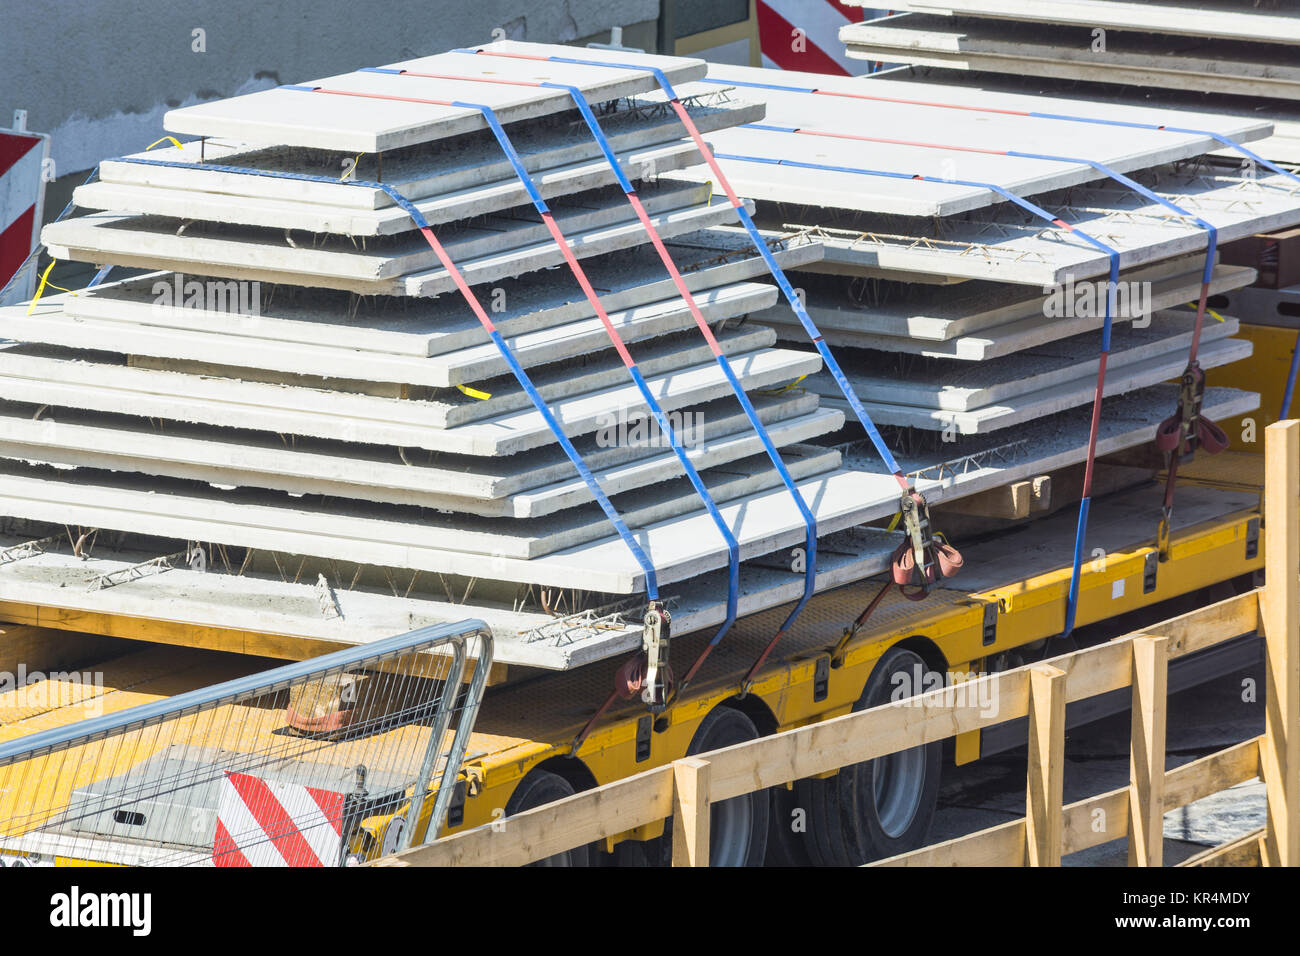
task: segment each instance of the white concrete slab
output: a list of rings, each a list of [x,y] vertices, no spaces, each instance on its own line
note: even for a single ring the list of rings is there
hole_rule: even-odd
[[[825,259],[808,269],[838,274],[883,275],[901,272],[932,276],[941,281],[961,277],[1049,287],[1075,279],[1107,274],[1109,257],[1074,233],[1052,226],[1041,227],[1018,209],[1005,204],[945,223],[941,237],[935,237],[931,220],[835,215],[809,206],[789,210],[767,205],[760,210],[759,222],[765,229],[790,231],[801,226],[826,247]],[[1120,251],[1121,270],[1205,249],[1206,231],[1127,189],[1091,185],[1076,188],[1061,196],[1035,197],[1044,208]],[[1181,175],[1171,166],[1141,174],[1159,177],[1159,190],[1191,213],[1214,223],[1219,229],[1219,242],[1300,222],[1300,199],[1294,182],[1278,176],[1251,178],[1249,174]]]
[[[441,552],[529,561],[554,552],[604,538],[614,531],[601,509],[594,502],[538,519],[497,519],[446,513],[420,508],[383,505],[352,498],[304,498],[249,488],[216,490],[201,482],[179,482],[156,476],[79,469],[69,474],[75,479],[93,483],[101,477],[118,487],[148,494],[155,491],[211,497],[211,507],[234,515],[246,509],[251,515],[288,508],[317,513],[316,523],[330,524],[334,511],[360,521],[362,525],[421,528],[421,546]],[[629,528],[635,529],[696,512],[705,513],[700,498],[685,478],[677,478],[651,487],[632,489],[611,499]],[[699,475],[718,504],[781,486],[781,479],[764,453],[704,471]],[[787,469],[796,480],[831,471],[840,465],[839,451],[812,445],[793,445],[780,450]],[[142,534],[155,534],[152,522],[143,519],[131,531]]]
[[[353,209],[277,199],[234,197],[185,189],[168,189],[97,182],[77,188],[73,197],[79,208],[285,229],[359,236],[381,236],[413,231],[417,227],[407,211],[392,205],[376,210]],[[419,201],[414,204],[429,224],[441,224],[526,204],[531,200],[524,182],[516,178]],[[613,169],[602,158],[547,169],[534,177],[542,197],[549,199],[617,183]],[[693,143],[678,141],[620,153],[619,165],[630,178],[639,179],[647,168],[666,173],[699,162],[699,154]]]
[[[1012,434],[957,435],[953,442],[935,442],[937,449],[900,456],[900,463],[931,504],[954,500],[1015,481],[1050,472],[1085,460],[1091,415],[1090,407],[1080,406],[1060,413],[1027,422]],[[1163,383],[1107,399],[1099,430],[1097,454],[1101,456],[1153,441],[1157,425],[1174,411],[1178,396],[1177,384]],[[1259,408],[1258,393],[1209,386],[1205,392],[1202,409],[1207,418],[1223,421]],[[845,451],[845,461],[849,466],[885,476],[884,465],[872,449],[859,447],[858,451]],[[892,512],[883,506],[873,517],[889,518]]]
[[[179,147],[166,146],[101,163],[100,179],[104,184],[155,188],[375,211],[396,205],[385,190],[356,183],[382,181],[413,202],[516,185],[519,179],[495,138],[486,130],[386,154],[381,167],[376,155],[278,146],[261,147],[225,140],[211,140]],[[559,114],[544,121],[511,125],[508,134],[526,169],[543,183],[604,157],[586,125]],[[663,98],[650,95],[603,104],[599,122],[616,153],[641,152],[685,140],[676,114],[654,104]],[[763,105],[728,95],[708,84],[689,84],[679,91],[693,120],[702,133],[762,118]],[[221,171],[222,165],[262,172],[307,174],[320,179],[300,180]],[[350,183],[328,181],[330,171],[340,178],[347,172]],[[437,215],[438,205],[420,206]],[[632,174],[639,179],[645,171],[637,168]],[[521,193],[517,204],[527,203],[527,196]]]
[[[640,620],[624,630],[602,629],[584,634],[568,631],[561,638],[533,636],[543,628],[556,629],[556,619],[540,612],[517,612],[490,605],[437,600],[423,593],[405,597],[348,587],[342,579],[334,591],[342,617],[325,618],[314,586],[262,577],[180,569],[132,581],[128,586],[88,591],[95,576],[119,571],[155,556],[149,553],[109,550],[101,540],[88,560],[54,552],[0,566],[0,583],[7,600],[78,613],[104,613],[122,617],[172,621],[175,630],[240,631],[331,642],[343,647],[369,643],[412,628],[475,617],[484,620],[494,634],[494,661],[503,664],[566,670],[623,653],[640,643]],[[899,536],[865,530],[855,536],[856,549],[850,553],[829,552],[819,561],[816,586],[819,593],[883,570]],[[713,574],[674,585],[674,635],[681,636],[718,624],[725,601]],[[739,613],[744,616],[789,603],[802,593],[802,576],[742,563]],[[0,546],[22,543],[16,538],[0,538]]]
[[[922,87],[966,87],[988,93],[1049,96],[1058,101],[1073,115],[1087,115],[1097,104],[1164,110],[1166,116],[1175,111],[1176,125],[1199,128],[1195,122],[1184,124],[1182,113],[1205,108],[1205,94],[1201,92],[1153,89],[1136,89],[1104,83],[1057,80],[1021,72],[1005,74],[938,68],[914,68],[903,66],[869,75],[873,82],[880,80],[910,86],[917,98],[930,98]],[[1260,97],[1238,97],[1220,94],[1214,97],[1213,104],[1217,114],[1253,119],[1265,115],[1274,127],[1273,135],[1250,144],[1250,150],[1274,162],[1300,163],[1300,105],[1293,101],[1270,99],[1262,102]],[[1244,157],[1235,150],[1224,148],[1213,153],[1240,163]],[[1071,129],[1075,124],[1063,124],[1062,130]]]
[[[947,360],[920,362],[875,351],[845,351],[838,356],[851,377],[860,399],[934,410],[961,412],[975,411],[989,405],[1018,405],[1022,396],[1097,374],[1100,333],[1087,332],[1004,357],[976,363],[964,363]],[[1121,376],[1124,369],[1154,358],[1185,356],[1190,348],[1194,315],[1191,311],[1161,311],[1151,318],[1149,325],[1137,326],[1126,324],[1113,328],[1107,375]],[[1201,337],[1202,347],[1237,334],[1238,320],[1230,317],[1218,322],[1210,317]],[[1066,319],[1061,325],[1073,325]]]
[[[1068,97],[1027,91],[997,91],[996,95],[958,83],[925,84],[925,93],[918,95],[917,82],[903,78],[897,71],[886,71],[876,76],[840,76],[794,71],[781,71],[710,63],[709,82],[771,84],[844,93],[864,93],[879,97],[892,97],[912,101],[902,115],[890,113],[905,128],[929,138],[948,129],[959,110],[922,105],[921,101],[985,109],[1066,114],[1072,105]],[[1159,102],[1150,107],[1137,103],[1097,103],[1094,110],[1075,113],[1095,118],[1160,125],[1165,124],[1213,132],[1244,143],[1268,136],[1268,118],[1257,116],[1250,119],[1217,112],[1217,105],[1207,111],[1202,100],[1202,108],[1184,107],[1179,113],[1188,122],[1168,123],[1168,110]],[[775,125],[802,125],[794,109],[802,100],[747,86],[737,86],[736,96],[761,99],[768,105],[769,115],[795,120]],[[988,123],[999,128],[1005,121],[1025,119],[997,113]],[[1108,149],[1123,149],[1122,145],[1102,138]],[[877,102],[871,108],[885,110],[890,104]],[[1041,118],[1040,123],[1052,124],[1056,121]],[[846,97],[825,97],[839,102]],[[1017,125],[1012,129],[1028,129]]]
[[[824,276],[799,271],[792,281],[804,291],[805,304],[820,328],[941,342],[966,334],[1000,327],[1019,320],[1051,316],[1054,304],[1068,301],[1073,318],[1082,318],[1105,299],[1106,279],[1084,279],[1065,289],[1037,290],[998,282],[972,281],[949,285],[918,285],[886,279],[872,281],[841,276]],[[1125,290],[1150,288],[1153,303],[1159,295],[1173,300],[1166,307],[1184,302],[1181,291],[1192,284],[1198,290],[1204,266],[1203,256],[1190,255],[1161,261],[1120,273],[1119,280]],[[1143,294],[1117,294],[1117,316],[1127,319],[1142,314]],[[1229,277],[1247,284],[1254,280],[1253,270],[1216,264],[1215,273],[1223,282]],[[778,306],[760,313],[764,322],[790,323],[793,312],[787,314]],[[79,300],[67,300],[66,310],[76,311],[85,305]]]
[[[1051,161],[1000,155],[1008,150],[1039,154],[1087,157],[1121,172],[1177,161],[1217,147],[1209,136],[1150,130],[1091,127],[1085,149],[1062,138],[1058,124],[1032,117],[928,108],[909,103],[857,99],[825,93],[843,92],[889,97],[895,84],[827,82],[823,76],[714,65],[710,69],[711,80],[784,85],[824,91],[819,94],[739,86],[736,93],[763,100],[767,115],[760,124],[720,131],[711,137],[716,153],[775,158],[849,168],[865,168],[907,176],[920,175],[994,184],[1026,196],[1094,180],[1104,175],[1085,163]],[[774,198],[763,188],[770,179],[783,181],[783,202],[839,207],[851,196],[849,207],[910,216],[951,215],[1002,201],[991,189],[923,180],[908,182],[842,172],[734,162],[723,168],[738,193],[755,199]],[[1256,139],[1268,133],[1266,122],[1206,116],[1202,127],[1236,139]],[[670,176],[699,182],[712,174],[702,165]],[[810,134],[815,132],[872,137],[873,143]],[[957,146],[961,150],[938,150],[909,143]],[[941,95],[919,97],[913,87],[910,97],[952,102]],[[985,100],[983,108],[1003,108],[995,101]],[[1034,108],[1051,111],[1051,105],[1039,101]],[[800,132],[778,132],[768,127],[796,129]],[[1116,118],[1140,122],[1136,115]]]
[[[341,237],[325,237],[313,245],[313,237],[243,226],[197,223],[183,227],[173,220],[95,213],[50,224],[41,233],[53,256],[77,260],[266,282],[282,282],[382,295],[435,295],[455,290],[455,284],[423,237],[417,234],[382,238],[357,247]],[[563,255],[532,208],[493,214],[441,230],[438,238],[471,285],[563,264]],[[620,190],[566,197],[553,206],[555,221],[577,257],[582,258],[642,244],[645,232]],[[657,230],[665,239],[735,219],[735,214],[725,198],[710,199],[707,187],[687,188],[665,184],[647,193],[643,201]]]
[[[429,547],[425,524],[357,516],[334,509],[324,512],[301,505],[284,507],[231,502],[193,489],[178,492],[155,479],[147,490],[106,479],[98,481],[73,480],[59,473],[17,473],[11,468],[0,477],[0,514],[101,528],[111,528],[299,554],[329,557],[346,554],[351,561],[393,568],[418,569],[497,580],[567,587],[580,580],[588,590],[633,594],[644,590],[643,572],[620,539],[596,542],[531,560],[492,557]],[[711,518],[702,513],[669,520],[634,532],[656,568],[661,585],[668,585],[726,563],[726,554]],[[787,492],[780,488],[720,505],[721,513],[740,541],[742,560],[795,544],[804,537],[804,524]],[[883,480],[859,472],[838,471],[796,482],[814,514],[822,534],[858,524],[873,487]]]
[[[838,347],[871,349],[934,358],[981,362],[1008,356],[1090,330],[1100,329],[1105,321],[1101,310],[1086,306],[1067,318],[1050,317],[1044,313],[1045,299],[1021,297],[1021,304],[1036,306],[1024,317],[937,341],[917,335],[880,334],[858,330],[854,323],[870,328],[878,313],[869,309],[855,310],[838,306],[814,310],[811,296],[808,310],[829,344]],[[1125,306],[1138,300],[1127,293],[1117,309],[1116,322],[1130,322],[1134,313],[1153,312],[1196,301],[1200,290],[1200,269],[1194,273],[1150,283],[1150,304],[1148,310]],[[792,311],[777,306],[754,317],[776,328],[780,340],[797,343],[808,339]],[[1254,280],[1255,270],[1247,268],[1218,266],[1208,290],[1214,297],[1247,285]],[[1078,283],[1075,296],[1068,296],[1063,300],[1078,303],[1078,295],[1093,297],[1086,302],[1105,304],[1105,281]],[[984,283],[965,283],[955,286],[933,287],[936,293],[960,293],[967,287]],[[1123,282],[1144,282],[1138,270],[1124,275]],[[994,289],[1027,292],[1025,287],[989,284]],[[918,326],[924,323],[925,316],[912,316]],[[961,319],[944,325],[960,325]]]
[[[215,331],[236,329],[240,334],[311,345],[325,342],[352,349],[416,356],[439,355],[488,343],[488,335],[457,294],[417,302],[405,297],[359,298],[343,291],[285,286],[262,287],[259,316],[232,315],[196,301],[176,309],[178,276],[181,284],[180,301],[188,303],[184,289],[196,276],[157,272],[134,279],[111,282],[61,298],[64,313],[72,317],[123,320],[166,327]],[[567,269],[556,269],[509,279],[473,290],[482,300],[501,310],[491,313],[495,326],[507,339],[589,318],[594,312]],[[647,306],[677,298],[677,290],[656,253],[646,245],[588,259],[582,266],[608,313]],[[708,229],[691,240],[701,245],[681,245],[687,236],[666,244],[686,283],[701,305],[726,285],[768,275],[768,268],[753,250],[739,249],[744,255],[721,257],[732,245],[712,246]],[[816,243],[775,249],[774,256],[787,271],[814,261],[823,253]],[[159,281],[171,285],[173,307],[159,302]]]
[[[226,137],[252,143],[266,143],[369,152],[392,149],[485,128],[483,115],[475,109],[302,92],[278,88],[169,111],[164,117],[164,126],[170,133]],[[657,89],[653,75],[640,70],[612,67],[592,67],[451,52],[376,66],[418,72],[516,79],[531,83],[554,82],[579,86],[593,103]],[[297,85],[395,96],[488,104],[503,124],[543,116],[572,107],[567,91],[355,72],[305,82]],[[700,60],[585,48],[575,55],[574,47],[506,41],[484,45],[483,49],[538,57],[561,56],[658,67],[674,84],[703,77],[706,65]]]
[[[77,362],[0,349],[0,395],[10,400],[229,427],[252,427],[272,432],[481,456],[509,455],[550,444],[554,438],[541,416],[521,393],[494,393],[490,402],[466,398],[462,406],[417,399],[404,399],[128,367],[100,362]],[[538,375],[534,382],[568,435],[596,432],[612,415],[640,416],[647,407],[618,360],[584,377],[568,376],[555,385]],[[731,387],[702,340],[698,346],[678,347],[657,360],[640,362],[652,394],[666,411],[732,394]],[[820,369],[821,359],[814,353],[772,349],[773,332],[758,326],[718,337],[737,377],[747,389],[775,387]],[[575,381],[589,388],[574,391]]]
[[[1123,32],[1114,28],[1108,33],[1104,52],[1093,51],[1092,26],[1080,27],[972,19],[956,21],[915,13],[885,20],[848,25],[840,31],[848,57],[1002,72],[1026,71],[1066,79],[1095,80],[1104,75],[1110,83],[1209,91],[1240,95],[1300,98],[1300,69],[1291,46],[1219,39],[1210,44],[1206,40]]]
[[[1070,24],[1091,27],[1099,25],[1114,29],[1208,37],[1300,44],[1300,13],[1279,5],[1263,6],[1253,0],[1150,0],[1141,3],[1116,0],[1054,0],[1050,3],[1026,3],[1021,0],[901,0],[890,9],[945,15],[988,17],[1057,24]],[[845,0],[848,6],[870,6],[873,0]]]
[[[220,325],[203,328],[183,309],[166,309],[143,306],[123,315],[74,316],[39,306],[30,318],[23,307],[11,307],[0,313],[0,332],[18,340],[236,367],[242,366],[326,378],[446,388],[508,375],[510,367],[492,342],[436,356],[399,355],[362,350],[326,339],[311,343],[279,340],[277,326],[265,327],[257,316],[223,315]],[[590,355],[613,347],[601,320],[590,317],[565,325],[514,335],[506,343],[524,368]],[[608,314],[611,324],[628,345],[696,327],[692,313],[680,298]],[[702,314],[710,324],[745,315],[774,305],[778,294],[774,286],[745,282],[713,290],[696,300]]]
[[[865,87],[860,79],[715,65],[710,67],[710,81],[790,86],[822,92],[806,93],[737,85],[737,94],[763,100],[768,116],[758,125],[800,129],[799,133],[783,133],[751,126],[720,131],[711,137],[716,153],[755,156],[919,176],[992,183],[1024,196],[1100,178],[1101,174],[1087,164],[1028,159],[994,154],[1006,151],[1086,157],[1123,172],[1188,158],[1217,147],[1210,136],[1128,128],[1087,127],[1086,149],[1061,137],[1061,123],[1041,118],[922,106],[917,100],[1009,111],[1065,112],[1065,104],[1044,97],[1002,96],[975,99],[949,87],[918,94],[915,85],[877,79]],[[948,215],[1001,201],[991,190],[924,180],[911,181],[723,160],[724,172],[740,194],[754,198],[921,216]],[[1266,121],[1200,113],[1182,117],[1176,125],[1210,131],[1242,143],[1260,139],[1272,132]],[[1134,123],[1169,123],[1158,111],[1099,105],[1088,115]],[[712,174],[705,165],[670,174],[671,178],[703,182]],[[893,142],[865,142],[809,135],[808,130],[864,136]],[[907,144],[912,143],[958,146],[965,150],[943,150]],[[876,96],[878,101],[826,94],[841,93]],[[779,196],[766,188],[774,179],[783,185]]]
[[[255,577],[177,570],[97,592],[86,589],[96,575],[148,560],[153,553],[110,553],[102,540],[86,562],[60,553],[0,566],[0,578],[7,599],[77,612],[99,612],[186,622],[196,627],[235,628],[256,632],[339,641],[340,645],[368,642],[406,628],[460,619],[469,614],[485,619],[498,637],[497,661],[561,669],[611,657],[640,645],[639,627],[602,631],[555,640],[533,639],[529,630],[550,620],[536,614],[514,614],[495,606],[456,604],[416,597],[404,598],[339,587],[336,593],[344,618],[324,620],[314,587]],[[949,472],[942,483],[921,479],[929,500],[940,501],[1081,461],[1086,449],[1086,412],[1080,409],[1065,416],[1028,427],[1028,440],[1013,448],[1003,447],[993,463]],[[817,580],[818,592],[883,571],[898,536],[856,528],[853,541],[834,535],[835,546],[821,555]],[[1149,440],[1154,423],[1166,414],[1175,392],[1167,385],[1114,399],[1102,424],[1099,450],[1103,455]],[[673,585],[675,634],[682,635],[718,625],[725,614],[725,571],[711,571]],[[742,615],[793,602],[802,591],[802,575],[744,563],[740,607]],[[1206,392],[1206,414],[1222,419],[1257,408],[1257,395],[1212,387]],[[893,498],[875,505],[876,518],[886,517],[897,506]],[[957,446],[970,451],[969,443],[988,440],[966,438]],[[925,462],[910,460],[905,467],[918,467]],[[0,541],[5,546],[19,542],[16,538]]]
[[[569,478],[548,486],[510,496],[510,502],[518,517],[545,515],[577,502],[591,500],[590,492],[578,477]],[[819,408],[808,415],[767,425],[767,430],[773,443],[779,447],[825,435],[839,429],[844,423],[844,416],[837,411]],[[665,474],[680,473],[680,466],[673,455],[662,455],[654,459],[638,461],[602,471],[598,476],[603,486],[615,491],[631,481],[643,484],[664,480]],[[762,450],[761,441],[752,426],[747,425],[724,440],[709,442],[707,446],[696,446],[686,449],[698,468],[702,463],[744,452],[755,456]],[[804,392],[804,396],[815,401],[816,397]]]
[[[147,421],[62,409],[42,411],[38,420],[31,405],[0,403],[0,457],[43,463],[195,480],[223,487],[253,487],[301,495],[321,495],[501,518],[538,517],[591,502],[592,494],[557,447],[504,459],[451,458],[401,449],[296,440],[286,446],[277,436],[232,429],[215,430],[168,422],[160,428]],[[679,416],[679,437],[696,469],[716,468],[763,453],[763,445],[737,407],[729,412],[719,401]],[[681,466],[665,440],[643,447],[602,448],[599,441],[585,441],[578,450],[606,493],[612,496],[680,477]],[[803,442],[842,427],[843,415],[835,410],[816,410],[816,397],[804,395],[810,412],[790,418],[784,408],[768,406],[766,419],[771,440],[779,447]],[[723,432],[704,427],[715,412],[725,416]]]
[[[1095,373],[1091,378],[1084,376],[1018,395],[1002,404],[993,404],[967,411],[937,410],[876,401],[863,401],[866,411],[877,424],[907,426],[946,433],[970,435],[987,433],[1025,424],[1062,411],[1091,403],[1095,396]],[[1112,396],[1138,390],[1178,376],[1186,366],[1186,352],[1173,352],[1131,363],[1107,374],[1105,396]],[[1252,347],[1248,340],[1229,339],[1207,344],[1199,353],[1200,365],[1207,369],[1241,360],[1251,355]],[[849,407],[834,382],[824,375],[807,381],[807,387],[821,396],[823,405],[844,410]]]

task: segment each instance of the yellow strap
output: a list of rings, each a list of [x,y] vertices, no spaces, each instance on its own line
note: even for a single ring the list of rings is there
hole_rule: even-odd
[[[769,389],[760,389],[754,390],[761,394],[770,395],[779,394],[788,390],[795,389],[809,375],[805,374],[791,382],[775,388]]]
[[[486,392],[463,385],[455,386],[464,394],[470,397],[480,400],[487,400],[491,398],[491,394]]]
[[[900,510],[894,516],[887,528],[887,532],[891,532],[895,531],[901,521],[902,513]]]
[[[30,303],[26,314],[31,315],[47,286],[58,291],[76,296],[79,292],[58,286],[48,282],[49,275],[58,260],[53,258],[42,275],[34,297]],[[146,146],[146,151],[150,150],[164,142],[169,142],[178,149],[183,149],[183,145],[173,136],[165,136]]]
[[[1206,309],[1206,313],[1210,315],[1220,322],[1224,322],[1226,319],[1207,305]],[[1198,304],[1194,302],[1190,302],[1186,304],[1192,309],[1196,309]]]
[[[351,166],[339,177],[340,181],[345,180],[352,176],[356,169],[360,159],[365,153],[359,153],[354,158]]]
[[[48,278],[54,266],[58,260],[53,258],[42,274],[34,297],[30,303],[26,314],[30,315],[34,310],[48,284],[52,288],[77,296],[77,292],[60,287],[48,282]]]

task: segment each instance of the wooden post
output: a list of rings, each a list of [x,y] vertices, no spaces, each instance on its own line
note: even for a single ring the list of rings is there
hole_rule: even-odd
[[[674,761],[673,834],[672,866],[709,866],[710,828],[709,762],[693,756]]]
[[[1266,583],[1260,598],[1260,615],[1266,643],[1265,656],[1266,722],[1260,757],[1267,798],[1266,857],[1267,865],[1300,866],[1300,509],[1300,421],[1290,420],[1269,425],[1265,431],[1266,447],[1265,506],[1264,510]]]
[[[1026,818],[1026,857],[1028,866],[1060,866],[1063,831],[1063,782],[1066,672],[1049,665],[1037,665],[1030,669],[1027,805]]]
[[[1163,865],[1163,832],[1166,731],[1168,654],[1168,638],[1141,636],[1133,640],[1132,715],[1128,825],[1128,861],[1130,866],[1159,867]]]

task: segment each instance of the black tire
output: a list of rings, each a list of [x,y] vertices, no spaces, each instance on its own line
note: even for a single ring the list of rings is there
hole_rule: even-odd
[[[938,741],[843,769],[835,781],[844,839],[840,847],[845,865],[855,865],[913,850],[922,845],[934,820],[942,768],[942,743]],[[888,651],[877,664],[853,710],[861,711],[890,702],[896,690],[895,675],[925,673],[930,670],[917,653],[897,646]]]
[[[772,858],[775,865],[854,866],[921,846],[934,818],[942,763],[942,743],[936,742],[908,752],[902,762],[895,755],[844,768],[832,778],[798,780],[791,792],[774,791],[774,816],[788,822],[794,810],[802,810],[807,833],[790,832],[789,821],[780,834],[773,830]],[[922,674],[929,670],[917,654],[901,647],[889,650],[876,665],[853,709],[857,712],[889,702],[895,689],[894,676],[901,672],[911,677],[919,666]],[[890,806],[877,807],[876,794],[877,770],[888,774],[891,769],[907,771],[880,779]]]
[[[750,792],[712,805],[710,821],[710,866],[763,866],[766,858],[771,804],[769,790]],[[740,711],[727,706],[717,706],[705,717],[693,737],[686,754],[690,756],[757,739],[760,735],[750,718]],[[664,836],[647,844],[647,856],[655,865],[668,866],[671,862],[673,820],[666,820]]]
[[[806,803],[799,785],[811,781],[798,781],[792,790],[780,785],[771,789],[771,808],[766,860],[766,865],[774,867],[804,867],[814,865],[810,844],[811,838],[808,832]]]
[[[506,817],[572,796],[576,792],[573,786],[562,777],[549,771],[534,769],[528,773],[520,783],[507,803],[505,810]],[[590,865],[590,846],[581,846],[528,865],[547,867],[584,867]]]

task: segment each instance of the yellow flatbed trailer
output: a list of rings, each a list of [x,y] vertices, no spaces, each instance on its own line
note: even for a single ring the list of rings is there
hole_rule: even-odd
[[[616,660],[561,673],[539,673],[491,687],[479,713],[442,835],[498,822],[510,813],[733,742],[842,715],[866,703],[866,690],[905,697],[924,689],[899,678],[914,674],[961,675],[994,671],[1064,649],[1053,642],[1063,629],[1075,511],[1067,507],[1050,517],[1027,521],[962,548],[967,562],[962,574],[915,603],[891,589],[860,630],[834,653],[847,629],[884,583],[881,576],[817,596],[743,695],[739,682],[782,620],[781,609],[739,620],[680,698],[658,718],[634,701],[614,705],[573,752],[574,739],[613,686]],[[1162,486],[1153,481],[1094,500],[1082,581],[1075,634],[1082,642],[1107,638],[1106,622],[1180,597],[1205,604],[1204,589],[1247,585],[1262,565],[1260,494],[1263,459],[1253,453],[1229,452],[1214,459],[1200,458],[1182,469],[1168,558],[1160,562],[1154,539]],[[940,764],[939,745],[876,762],[875,777],[803,781],[761,805],[721,805],[715,861],[736,863],[777,862],[841,863],[907,848],[922,840],[934,811]],[[78,667],[103,673],[103,686],[94,693],[102,713],[111,713],[266,668],[265,656],[104,640],[97,661],[91,652]],[[23,700],[31,687],[0,694],[0,739],[7,740],[83,719],[86,702],[33,706]],[[664,852],[663,824],[627,832],[564,862],[582,863],[607,850],[620,863],[658,862]],[[366,819],[354,848],[364,857],[377,856],[393,816]],[[703,632],[674,640],[673,660],[680,667],[693,660],[710,636]],[[980,757],[983,745],[977,732],[959,738],[951,759],[963,764]],[[869,785],[879,809],[869,823],[846,818]],[[1223,671],[1258,651],[1250,641],[1235,658],[1216,662]],[[804,827],[786,827],[786,814],[807,813]],[[53,806],[67,802],[64,794],[51,796]],[[985,753],[997,735],[986,731]],[[44,702],[59,697],[46,687]]]

